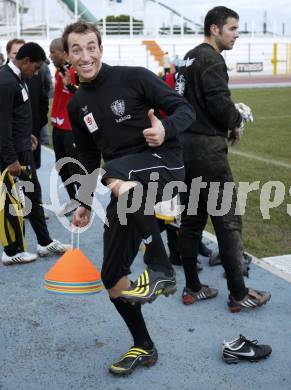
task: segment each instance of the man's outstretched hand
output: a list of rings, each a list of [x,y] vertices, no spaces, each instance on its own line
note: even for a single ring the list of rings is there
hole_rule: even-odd
[[[165,139],[165,129],[162,123],[154,114],[154,110],[150,109],[148,112],[148,116],[151,123],[151,127],[144,130],[143,131],[144,136],[148,145],[151,147],[157,147],[161,145],[164,141]]]

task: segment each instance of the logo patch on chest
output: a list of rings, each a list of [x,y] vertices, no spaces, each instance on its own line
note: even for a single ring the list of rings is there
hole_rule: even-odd
[[[83,119],[88,129],[91,133],[92,133],[99,129],[98,128],[97,124],[94,118],[92,113],[88,113],[90,114],[85,115]]]
[[[115,119],[116,123],[120,123],[126,120],[131,119],[131,115],[125,115],[124,117],[125,109],[125,101],[123,100],[115,100],[110,106],[111,109],[114,114],[119,117],[119,119]]]

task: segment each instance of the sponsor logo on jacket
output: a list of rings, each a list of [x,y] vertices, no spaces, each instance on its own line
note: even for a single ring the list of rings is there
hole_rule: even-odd
[[[94,131],[98,130],[98,126],[94,118],[93,113],[89,113],[83,117],[84,121],[88,129],[91,133],[96,132]]]
[[[191,66],[196,59],[197,58],[191,58],[193,59],[187,58],[188,59],[184,60],[181,61],[181,65],[180,65],[181,67],[184,66],[187,68],[187,67]]]
[[[51,121],[54,125],[55,124],[59,126],[62,126],[64,122],[64,118],[55,117],[51,117]]]
[[[180,74],[179,76],[178,74],[178,77],[176,81],[175,88],[176,92],[181,95],[183,96],[185,91],[185,79],[184,75]]]

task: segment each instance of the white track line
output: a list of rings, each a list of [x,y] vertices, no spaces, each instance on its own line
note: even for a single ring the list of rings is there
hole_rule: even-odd
[[[268,88],[289,88],[291,87],[291,83],[290,82],[274,83],[257,83],[249,84],[245,83],[241,84],[232,84],[231,81],[229,85],[230,89],[246,89],[261,88],[259,89]]]
[[[255,264],[256,264],[268,271],[280,277],[289,282],[291,282],[290,264],[291,256],[291,255],[285,255],[281,256],[267,257],[260,260],[261,259],[255,259]]]
[[[269,120],[278,119],[287,119],[291,118],[291,115],[289,114],[285,114],[287,115],[279,115],[275,116],[277,115],[269,116],[263,116],[255,117],[255,120],[267,120],[271,119]]]
[[[262,162],[272,165],[280,167],[285,167],[283,168],[291,169],[291,164],[266,158],[255,155],[250,153],[238,151],[233,149],[229,149],[229,152],[233,154],[238,155],[242,157],[244,157]]]

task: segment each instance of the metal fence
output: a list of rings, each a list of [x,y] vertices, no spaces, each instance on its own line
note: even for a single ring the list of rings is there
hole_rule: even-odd
[[[272,40],[267,41],[263,39],[253,39],[249,41],[244,38],[238,40],[233,49],[222,53],[226,61],[230,75],[260,74],[265,75],[270,75],[275,74],[282,75],[291,74],[291,41],[285,40],[278,41]],[[104,39],[104,61],[116,65],[120,64],[129,65],[144,66],[157,73],[159,70],[159,64],[142,43],[144,37],[137,35],[134,39],[130,39],[125,35],[118,38],[108,34]],[[159,38],[157,42],[163,51],[168,51],[171,58],[177,55],[181,59],[184,57],[185,53],[203,41],[203,36],[197,36],[190,39],[185,37],[184,39]],[[49,41],[30,37],[29,40],[33,40],[41,44],[45,49],[48,55]],[[2,39],[0,42],[0,52],[5,53],[6,44],[8,39]]]

